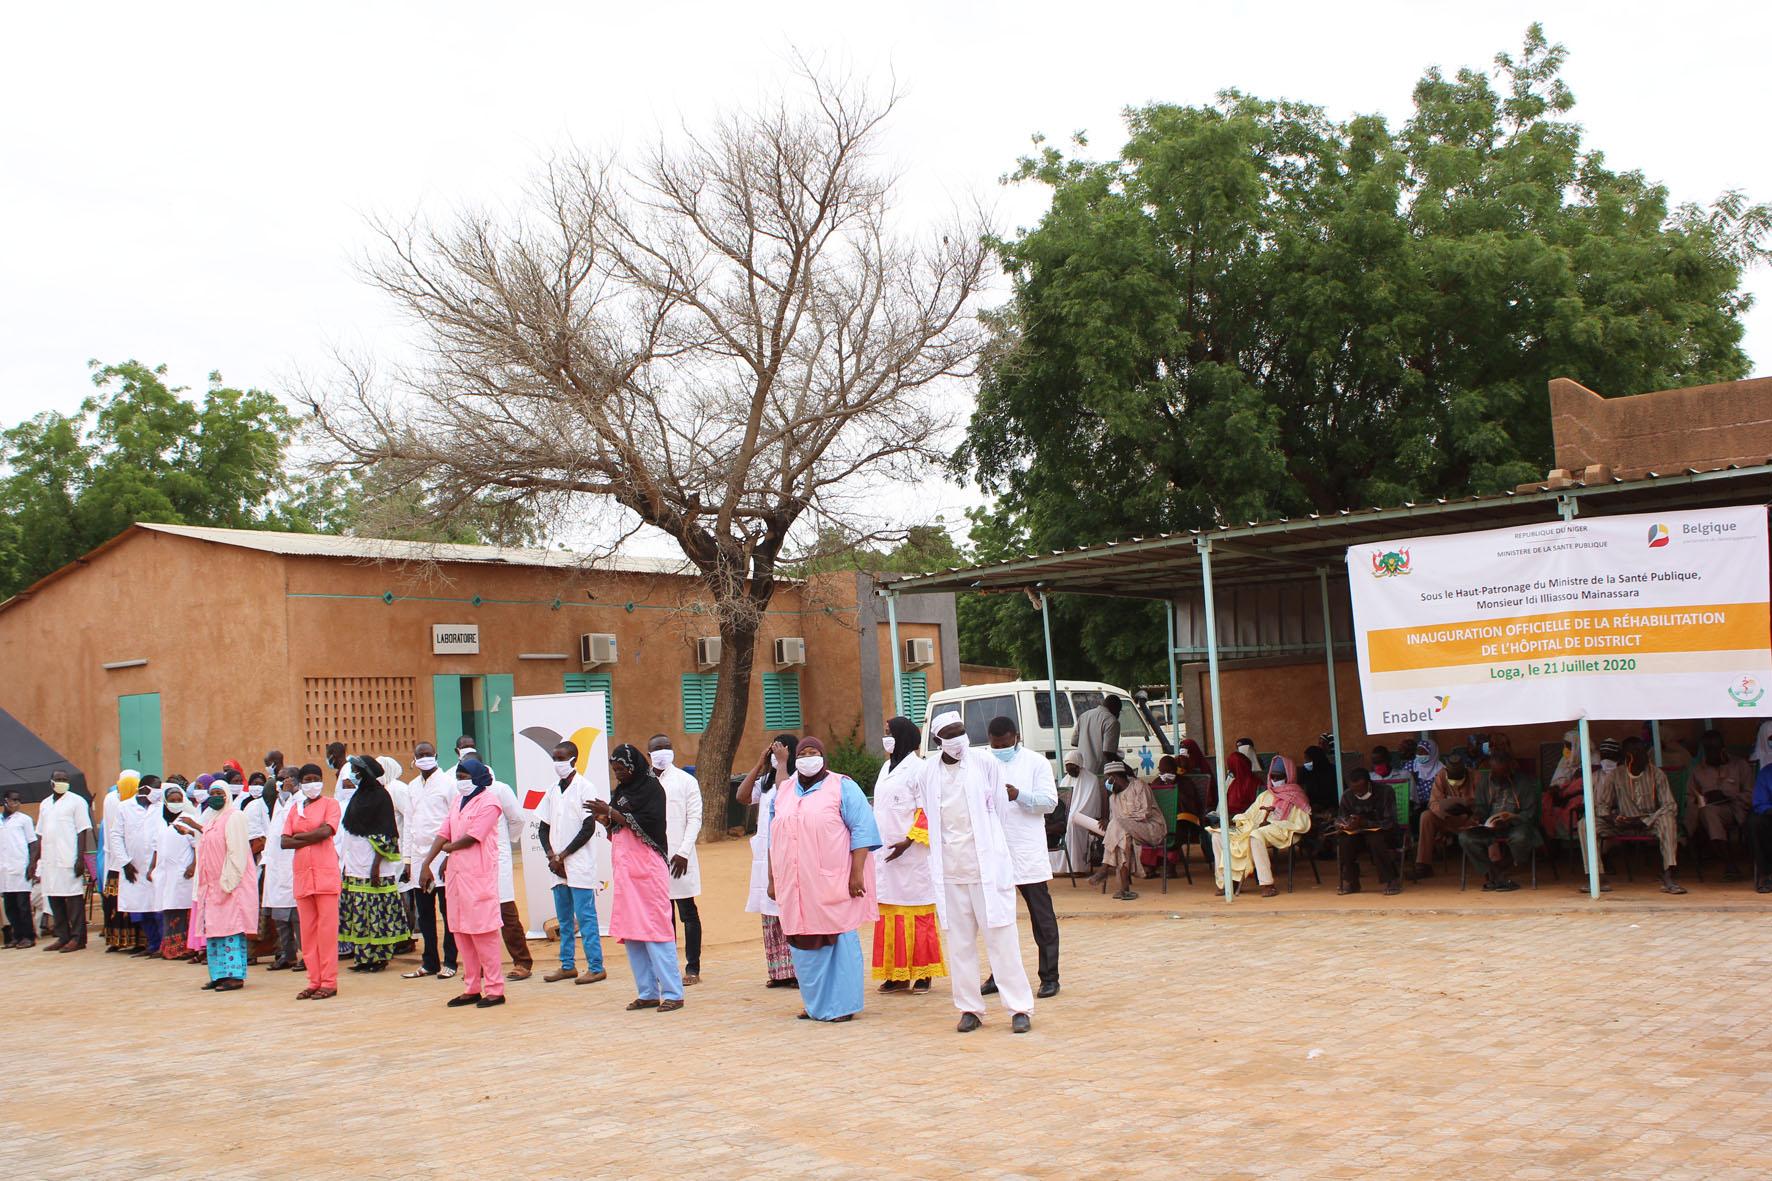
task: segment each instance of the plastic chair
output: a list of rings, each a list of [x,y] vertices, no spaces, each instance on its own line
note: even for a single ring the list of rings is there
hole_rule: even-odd
[[[1299,836],[1287,849],[1287,893],[1294,892],[1294,873],[1296,857],[1301,847],[1313,842],[1313,846],[1307,853],[1307,862],[1311,867],[1316,884],[1320,886],[1322,882],[1316,856],[1315,839],[1311,833],[1307,831]]]

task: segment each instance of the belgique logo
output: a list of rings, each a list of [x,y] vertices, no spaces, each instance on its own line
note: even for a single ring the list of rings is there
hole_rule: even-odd
[[[1666,524],[1657,523],[1650,526],[1648,530],[1647,541],[1648,548],[1662,548],[1670,545],[1670,535]]]

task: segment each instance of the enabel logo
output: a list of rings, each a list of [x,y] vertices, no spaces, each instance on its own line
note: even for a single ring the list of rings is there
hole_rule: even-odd
[[[1669,530],[1665,524],[1657,523],[1650,526],[1648,533],[1648,548],[1660,548],[1668,546],[1670,542]]]
[[[1427,723],[1443,714],[1449,706],[1451,698],[1449,694],[1432,696],[1432,706],[1418,709],[1390,710],[1383,710],[1381,714],[1383,722],[1388,725],[1411,725]]]

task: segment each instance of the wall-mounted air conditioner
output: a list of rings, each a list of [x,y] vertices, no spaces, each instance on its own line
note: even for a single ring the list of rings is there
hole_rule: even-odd
[[[783,637],[774,639],[774,662],[779,666],[802,665],[806,664],[806,648],[805,639],[798,637]]]
[[[702,668],[711,668],[719,665],[722,653],[722,642],[719,636],[706,636],[695,639],[696,664]]]
[[[903,663],[912,668],[925,667],[935,664],[935,640],[928,638],[908,638],[903,641]]]
[[[580,658],[583,668],[590,668],[617,663],[617,643],[616,636],[612,634],[589,633],[580,635]]]

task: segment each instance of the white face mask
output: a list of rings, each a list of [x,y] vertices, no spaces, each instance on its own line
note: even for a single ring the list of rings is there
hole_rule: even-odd
[[[439,761],[433,756],[421,756],[415,758],[414,763],[417,768],[422,771],[428,773],[436,770]]]
[[[70,787],[70,782],[58,780],[52,782],[52,787],[55,794],[59,796],[67,793]]]
[[[1302,765],[1303,769],[1308,771],[1314,769],[1314,761],[1305,761]]]
[[[882,747],[884,752],[888,755],[895,753],[895,739],[892,735],[888,734],[882,738]]]
[[[940,740],[941,748],[945,755],[957,759],[969,749],[970,743],[968,735],[962,734],[957,736]]]
[[[246,788],[246,794],[251,797],[256,798],[261,797],[263,790],[263,784],[249,784]]]
[[[1250,744],[1239,744],[1236,748],[1237,751],[1251,757],[1255,754],[1255,748]]]
[[[457,781],[457,789],[460,794],[465,796],[471,793],[474,789],[474,785],[471,779],[461,779]]]
[[[312,800],[317,798],[321,795],[323,788],[323,783],[303,783],[301,786],[302,793],[307,799]]]
[[[674,764],[674,751],[668,748],[650,752],[650,763],[655,771],[662,771]]]
[[[780,760],[779,755],[771,754],[770,759],[770,764],[773,770],[780,771]]]
[[[575,772],[575,763],[569,760],[554,760],[553,766],[558,776],[563,779],[572,776]]]
[[[1609,758],[1599,760],[1601,768],[1604,772],[1610,772],[1616,769],[1618,765],[1617,761]]]
[[[795,766],[800,775],[808,777],[817,775],[824,769],[825,761],[821,755],[806,755],[796,759]]]

